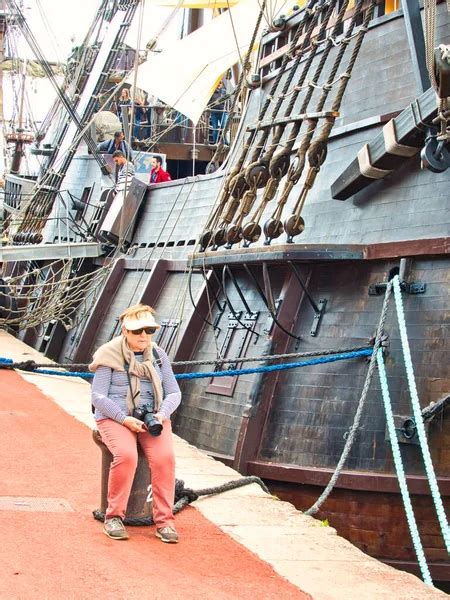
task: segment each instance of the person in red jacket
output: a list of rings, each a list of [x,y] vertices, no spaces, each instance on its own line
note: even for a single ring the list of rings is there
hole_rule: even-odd
[[[164,182],[171,181],[171,175],[161,167],[162,161],[161,157],[157,156],[152,157],[152,167],[150,175],[150,179],[149,183],[160,183]]]

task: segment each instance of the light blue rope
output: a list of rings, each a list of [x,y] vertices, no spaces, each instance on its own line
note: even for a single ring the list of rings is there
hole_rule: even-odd
[[[174,375],[176,379],[185,380],[201,378],[235,376],[265,372],[270,372],[333,362],[354,358],[361,357],[371,356],[373,351],[371,347],[357,351],[327,356],[308,360],[300,362],[289,363],[244,369],[239,369],[218,371],[178,374]],[[31,372],[42,374],[57,375],[61,376],[74,377],[92,378],[94,373],[61,371],[41,368]],[[13,364],[13,360],[0,357],[0,363],[7,364]]]
[[[420,403],[416,386],[414,373],[406,327],[399,276],[397,274],[393,279],[394,294],[397,311],[397,315],[404,359],[412,406],[419,441],[422,452],[425,469],[428,479],[438,519],[447,551],[450,555],[450,534],[449,527],[438,485],[432,462],[421,411]]]
[[[424,553],[407,485],[399,444],[397,437],[387,379],[382,349],[380,348],[377,353],[377,360],[382,394],[386,417],[387,426],[391,443],[393,457],[400,489],[405,509],[407,519],[412,540],[424,582],[432,586],[433,584]]]

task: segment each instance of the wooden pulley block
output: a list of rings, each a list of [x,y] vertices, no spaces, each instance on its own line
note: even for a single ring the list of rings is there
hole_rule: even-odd
[[[295,214],[291,214],[285,221],[284,225],[288,238],[288,243],[292,243],[292,238],[300,234],[304,231],[305,227],[305,223],[302,217]]]
[[[424,147],[421,151],[421,158],[423,166],[432,172],[437,173],[443,172],[450,167],[450,154],[445,145],[444,141],[439,141],[434,137],[428,137]]]
[[[227,228],[223,227],[214,232],[212,238],[212,245],[216,248],[222,246],[226,243],[226,229]]]
[[[289,167],[288,172],[288,180],[296,184],[300,178],[304,167],[304,159],[300,159],[300,156],[295,156],[292,162]]]
[[[256,242],[260,238],[262,230],[260,225],[254,221],[246,223],[243,227],[242,232],[242,236],[248,243],[252,243]]]
[[[200,249],[201,252],[205,251],[207,247],[211,244],[212,238],[212,231],[210,230],[206,230],[208,231],[203,232],[200,237],[199,239]]]
[[[276,239],[282,234],[284,230],[283,224],[280,219],[269,218],[265,223],[263,228],[266,239],[264,243],[265,245],[269,245],[272,239]]]
[[[261,161],[250,164],[246,169],[245,174],[246,180],[249,186],[253,188],[263,188],[266,184],[270,176],[268,167],[266,162]]]
[[[239,173],[239,174],[232,178],[229,188],[230,188],[230,193],[232,197],[238,199],[242,197],[242,196],[249,188],[248,184],[246,180],[244,171]]]
[[[311,144],[308,153],[308,161],[311,167],[318,168],[322,166],[326,159],[327,153],[327,143],[324,141],[316,141]]]
[[[271,161],[270,160],[269,171],[271,176],[276,179],[281,179],[285,176],[289,169],[290,165],[290,158],[289,153],[285,152],[281,152],[273,157]]]
[[[226,228],[226,234],[227,248],[231,248],[232,245],[237,243],[241,241],[242,237],[242,229],[239,225],[231,224]]]
[[[30,243],[37,244],[38,244],[42,242],[43,238],[42,234],[38,233],[34,233],[32,237],[32,242]]]
[[[441,44],[439,47],[434,49],[434,65],[435,77],[437,85],[437,93],[440,98],[445,98],[450,97],[450,45]]]

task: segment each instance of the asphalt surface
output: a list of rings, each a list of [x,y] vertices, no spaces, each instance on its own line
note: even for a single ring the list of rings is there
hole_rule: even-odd
[[[221,600],[230,599],[302,599],[311,598],[278,574],[266,563],[231,538],[190,506],[176,516],[176,524],[180,537],[180,544],[164,544],[154,536],[154,527],[128,528],[131,540],[118,542],[110,539],[102,533],[102,525],[93,519],[92,510],[98,507],[100,499],[100,451],[91,439],[91,431],[61,409],[34,386],[12,371],[0,371],[0,451],[2,458],[0,465],[0,509],[2,537],[0,548],[0,598],[17,599],[132,599],[136,598]],[[45,512],[44,499],[53,499],[53,508]]]

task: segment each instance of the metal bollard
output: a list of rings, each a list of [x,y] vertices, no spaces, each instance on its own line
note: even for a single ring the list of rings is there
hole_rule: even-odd
[[[152,516],[152,502],[147,502],[148,492],[148,488],[151,482],[148,464],[145,456],[139,444],[138,445],[138,463],[126,511],[126,518],[143,518]],[[93,430],[92,435],[94,441],[100,448],[102,452],[101,500],[100,512],[106,513],[107,505],[108,483],[110,466],[112,459],[112,455],[107,447],[102,440],[99,430]]]

